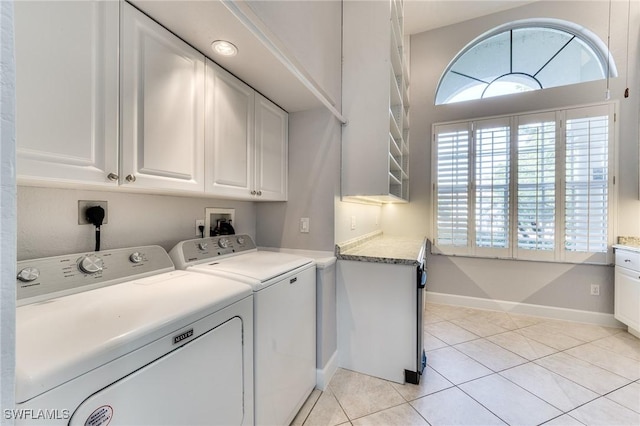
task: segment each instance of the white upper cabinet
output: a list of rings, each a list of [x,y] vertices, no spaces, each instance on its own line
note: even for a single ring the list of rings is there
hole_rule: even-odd
[[[288,114],[263,96],[256,94],[255,101],[255,191],[258,198],[267,201],[287,201],[288,151]]]
[[[207,59],[206,78],[206,147],[205,151],[207,164],[205,173],[206,181],[206,191],[217,195],[241,198],[249,198],[253,186],[254,136],[254,102],[255,94],[254,90],[212,62]]]
[[[207,60],[206,101],[206,191],[216,196],[261,201],[285,201],[287,196],[288,114],[245,84],[212,62]]]
[[[17,183],[56,186],[83,186],[147,192],[176,193],[260,201],[282,201],[287,199],[288,114],[127,2],[86,0],[82,1],[21,1],[15,3],[15,21],[17,80]]]
[[[118,175],[118,2],[103,1],[39,2],[17,1],[15,5],[17,168],[18,183],[45,182],[68,184],[87,183],[102,186],[117,186]]]
[[[138,188],[204,192],[204,56],[127,3],[122,3],[121,86],[122,146],[120,184]]]

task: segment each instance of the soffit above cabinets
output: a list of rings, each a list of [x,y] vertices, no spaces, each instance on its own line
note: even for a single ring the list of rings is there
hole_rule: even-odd
[[[267,46],[236,17],[222,1],[214,0],[207,1],[175,0],[162,1],[152,0],[130,0],[132,4],[191,45],[287,111],[292,112],[301,111],[319,107],[323,104],[296,75],[271,52]],[[220,39],[230,41],[239,49],[237,55],[227,58],[215,55],[210,47],[212,42]]]

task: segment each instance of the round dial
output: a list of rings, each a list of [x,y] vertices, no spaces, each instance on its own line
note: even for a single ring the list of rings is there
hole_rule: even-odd
[[[220,238],[218,241],[218,243],[219,247],[223,248],[227,248],[228,247],[230,242],[228,238]]]
[[[139,263],[143,261],[143,257],[141,253],[137,252],[133,252],[129,257],[129,260],[133,263]]]
[[[237,241],[239,245],[244,245],[245,243],[245,238],[241,236],[239,236],[238,238],[237,236]]]
[[[37,268],[33,267],[25,267],[27,268],[23,268],[18,274],[17,277],[20,281],[25,282],[30,282],[35,280],[39,277],[40,273],[40,272]]]
[[[95,255],[91,254],[83,257],[78,261],[78,266],[79,270],[85,273],[89,274],[93,274],[99,272],[103,270],[103,260]]]
[[[208,247],[208,243],[204,242],[200,242],[202,243],[198,243],[198,246],[200,250],[206,250]]]

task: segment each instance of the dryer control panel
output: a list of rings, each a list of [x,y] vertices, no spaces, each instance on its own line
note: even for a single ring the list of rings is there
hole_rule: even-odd
[[[23,305],[118,283],[155,274],[174,270],[173,263],[165,250],[159,246],[144,246],[140,247],[108,250],[96,252],[79,253],[45,258],[21,261],[17,265],[17,275],[16,280],[18,305]]]
[[[250,235],[226,235],[207,238],[201,238],[183,241],[177,244],[169,253],[171,258],[178,269],[184,269],[185,267],[201,263],[237,253],[251,251],[255,251],[257,248]]]

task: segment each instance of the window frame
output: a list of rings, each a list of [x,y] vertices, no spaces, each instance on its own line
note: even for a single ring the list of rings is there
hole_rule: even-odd
[[[513,114],[436,123],[432,124],[431,158],[432,208],[431,233],[434,237],[433,252],[437,254],[457,256],[551,262],[558,263],[611,264],[613,260],[613,245],[615,241],[617,202],[617,192],[616,177],[618,173],[618,129],[617,114],[619,107],[617,100],[607,102],[573,106]],[[565,237],[566,133],[567,119],[587,118],[604,115],[608,117],[608,136],[607,233],[607,252],[580,252],[565,250]],[[518,176],[518,131],[520,125],[536,122],[552,116],[555,121],[555,217],[554,249],[549,251],[518,248],[517,230]],[[508,245],[506,249],[497,249],[476,247],[476,222],[475,202],[476,196],[475,173],[475,123],[497,123],[506,121],[510,124],[510,135],[509,212]],[[468,132],[467,215],[467,246],[438,245],[438,133],[443,134],[442,130]]]
[[[461,89],[452,94],[447,94],[439,103],[440,92],[449,73],[459,74],[453,70],[458,61],[477,46],[498,35],[514,31],[526,29],[546,29],[564,33],[572,37],[570,41],[576,39],[593,53],[593,57],[596,59],[604,74],[603,78],[589,81],[597,81],[618,76],[617,67],[608,47],[595,33],[580,25],[569,21],[551,18],[534,18],[510,22],[496,27],[478,36],[461,49],[449,63],[439,78],[433,99],[434,105],[440,106],[475,100],[485,99],[484,94],[491,84],[507,76],[522,74],[532,78],[540,85],[540,89],[551,88],[583,83],[585,81],[577,81],[565,84],[549,86],[543,85],[533,76],[526,73],[514,72],[513,69],[491,81],[479,80],[488,85],[481,92],[480,97],[476,98],[451,102],[451,99],[459,94]],[[545,66],[552,60],[564,49],[566,45],[551,57]],[[472,80],[477,78],[473,76],[466,76]],[[506,95],[514,95],[520,92],[514,92]]]

